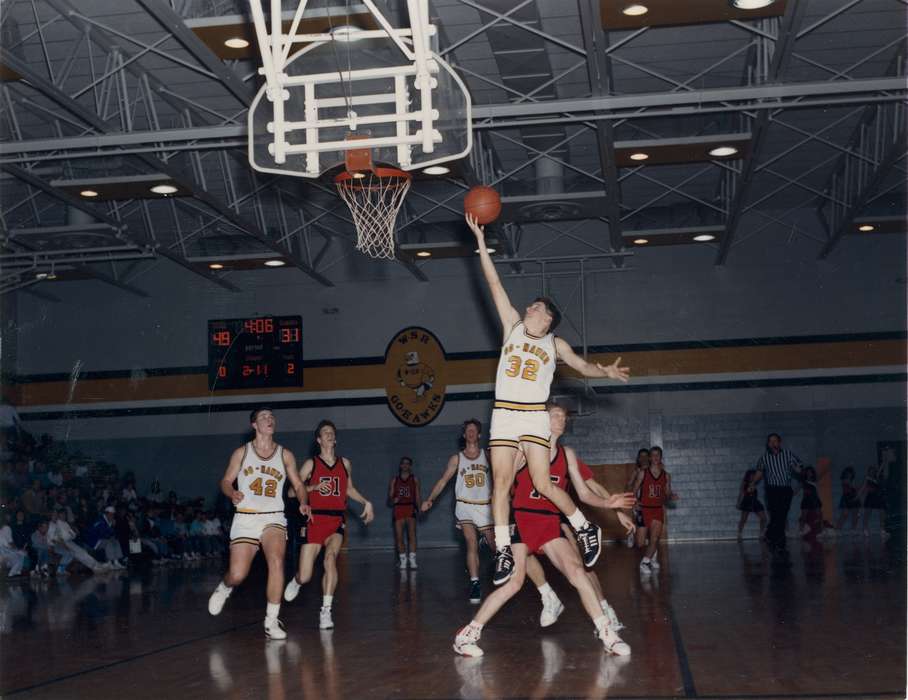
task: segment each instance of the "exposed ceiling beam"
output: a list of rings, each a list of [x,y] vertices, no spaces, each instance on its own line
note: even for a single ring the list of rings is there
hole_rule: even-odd
[[[720,266],[726,262],[749,195],[760,150],[765,140],[770,123],[771,112],[763,109],[753,121],[751,129],[752,139],[750,150],[741,166],[740,174],[732,179],[735,189],[730,202],[725,231],[720,242],[715,264]],[[773,45],[771,63],[762,83],[775,83],[780,79],[789,61],[806,8],[807,2],[788,2],[783,16],[779,25],[778,34]],[[761,38],[757,41],[769,42],[769,39]]]

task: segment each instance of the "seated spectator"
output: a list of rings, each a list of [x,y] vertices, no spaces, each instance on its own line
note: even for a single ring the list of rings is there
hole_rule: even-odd
[[[152,552],[154,557],[155,563],[161,563],[170,558],[169,548],[166,541],[161,535],[157,523],[157,509],[151,508],[147,513],[140,521],[140,532],[142,544]]]
[[[8,522],[8,518],[5,514],[0,517],[0,563],[9,566],[8,578],[20,577],[27,560],[27,556],[26,552],[16,547],[13,539],[12,530]]]
[[[132,480],[128,480],[125,484],[121,494],[121,500],[125,501],[127,504],[138,501],[138,495],[135,486],[135,482]]]
[[[46,493],[41,487],[40,481],[35,479],[27,490],[22,494],[22,505],[27,514],[34,519],[41,518],[47,511]]]
[[[64,483],[64,476],[57,465],[52,465],[47,473],[47,480],[49,484],[59,487],[62,487]]]
[[[192,545],[199,558],[204,558],[209,556],[211,552],[210,541],[205,535],[204,520],[204,512],[198,511],[189,526],[189,534]]]
[[[119,541],[115,530],[116,522],[116,509],[112,506],[106,506],[103,511],[101,516],[89,529],[85,535],[86,544],[94,551],[103,551],[107,562],[113,564],[115,568],[123,568],[122,560],[124,556],[123,549]]]
[[[181,511],[176,512],[174,524],[175,537],[180,541],[184,560],[189,560],[198,559],[199,556],[193,546],[193,542],[189,535],[189,529],[185,521],[185,514]]]
[[[50,574],[49,570],[50,554],[50,547],[47,540],[47,535],[49,524],[47,520],[43,520],[38,523],[37,528],[31,533],[29,544],[34,555],[36,563],[31,573],[33,577],[37,577],[42,576],[47,578]]]
[[[204,527],[206,534],[210,539],[213,554],[219,556],[223,556],[225,548],[225,539],[221,521],[214,512],[208,514]]]
[[[67,567],[74,558],[96,574],[110,569],[124,568],[120,563],[113,562],[106,566],[92,557],[87,551],[75,543],[76,533],[70,525],[64,520],[62,511],[54,511],[51,516],[51,521],[47,529],[46,540],[52,552],[59,554],[61,558],[57,570],[57,576],[67,576]]]
[[[30,535],[33,529],[32,524],[27,520],[25,512],[21,509],[16,511],[14,519],[10,526],[11,528],[14,546],[19,549],[25,549],[29,543]]]
[[[153,503],[162,504],[164,501],[164,495],[161,490],[160,483],[156,478],[151,484],[148,495],[146,497],[147,501]]]

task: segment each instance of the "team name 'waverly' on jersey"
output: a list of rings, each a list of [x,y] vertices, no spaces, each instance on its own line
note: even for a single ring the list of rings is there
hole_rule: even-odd
[[[549,333],[542,337],[535,337],[529,334],[522,321],[516,324],[509,334],[502,348],[497,371],[494,407],[516,410],[544,410],[544,404],[549,398],[551,385],[556,367],[555,335]]]
[[[244,513],[261,513],[284,512],[283,490],[286,474],[283,459],[283,447],[275,444],[273,453],[266,457],[260,455],[255,451],[252,441],[246,444],[240,472],[237,477],[238,490],[244,495],[243,499],[237,506],[237,511]]]

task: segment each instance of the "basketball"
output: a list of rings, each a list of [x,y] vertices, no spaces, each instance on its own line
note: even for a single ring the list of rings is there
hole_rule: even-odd
[[[497,219],[501,211],[501,201],[497,191],[490,187],[484,186],[477,186],[470,189],[465,198],[464,203],[464,212],[476,218],[477,222],[481,225],[489,224]]]

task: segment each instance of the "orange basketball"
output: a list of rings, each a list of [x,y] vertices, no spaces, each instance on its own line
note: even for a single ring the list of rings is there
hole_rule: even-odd
[[[497,219],[501,211],[502,206],[500,198],[496,190],[490,187],[484,186],[477,186],[470,189],[465,198],[464,203],[464,212],[476,218],[477,222],[481,225],[489,224]]]

